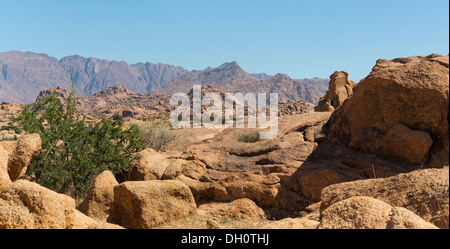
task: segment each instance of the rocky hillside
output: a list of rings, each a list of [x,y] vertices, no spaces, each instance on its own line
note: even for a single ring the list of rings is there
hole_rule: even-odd
[[[149,93],[135,93],[121,86],[113,86],[104,90],[89,97],[77,97],[77,108],[90,119],[97,119],[103,116],[110,119],[114,119],[120,115],[125,118],[130,119],[134,119],[149,120],[157,118],[168,118],[176,106],[170,105],[170,96],[166,95]],[[279,101],[279,115],[282,116],[312,112],[314,107],[313,105],[303,100],[297,101],[287,99]],[[37,97],[35,102],[49,96],[55,92],[62,103],[66,103],[67,98],[69,95],[69,90],[59,87],[42,90]],[[211,93],[218,93],[224,102],[225,93],[212,86],[204,86],[202,89],[202,94]],[[202,105],[202,113],[210,106]],[[192,88],[188,95],[192,102]]]
[[[121,85],[135,92],[146,93],[162,86],[173,79],[189,72],[184,68],[165,64],[141,63],[129,65],[125,62],[112,61],[93,58],[86,58],[79,56],[71,56],[65,57],[60,60],[45,54],[40,54],[28,52],[11,51],[11,52],[0,53],[0,67],[1,71],[0,80],[0,100],[22,104],[33,102],[35,97],[41,90],[59,86],[71,90],[70,70],[72,70],[74,81],[74,88],[79,96],[89,96],[114,85]]]
[[[155,91],[156,93],[172,95],[178,92],[183,92],[188,93],[193,85],[203,85],[201,86],[211,85],[225,92],[232,93],[240,92],[244,94],[249,92],[256,93],[278,93],[280,99],[289,99],[297,101],[301,100],[305,100],[311,103],[316,104],[325,92],[324,87],[328,86],[328,80],[320,79],[306,79],[302,80],[292,79],[288,76],[284,74],[279,74],[269,77],[256,78],[252,75],[246,72],[235,62],[230,62],[215,68],[208,68],[202,71],[194,70],[168,83],[163,87]]]
[[[449,56],[429,55],[378,61],[369,76],[352,89],[351,93],[334,112],[312,112],[279,117],[279,135],[271,140],[240,142],[239,137],[257,131],[253,129],[193,129],[177,130],[179,137],[164,153],[146,149],[139,152],[140,157],[120,180],[107,170],[94,179],[86,198],[77,206],[74,200],[66,195],[56,193],[30,181],[24,174],[31,159],[41,150],[39,136],[31,134],[20,137],[18,141],[0,142],[0,228],[127,228],[134,229],[169,228],[202,229],[238,228],[353,229],[449,229],[449,223],[449,101]],[[116,96],[132,94],[117,86],[97,96],[113,102]],[[341,89],[336,82],[329,89]],[[325,98],[334,99],[333,90]]]
[[[175,107],[170,105],[170,96],[153,94],[154,93],[136,93],[126,89],[122,86],[113,86],[104,90],[89,97],[78,97],[76,101],[77,105],[77,109],[89,119],[93,120],[103,117],[110,119],[116,119],[119,115],[128,119],[152,119],[162,117],[169,117],[171,112]],[[49,96],[55,92],[62,103],[66,103],[67,97],[70,95],[68,90],[58,86],[59,87],[42,90],[39,94],[35,101],[38,101]]]

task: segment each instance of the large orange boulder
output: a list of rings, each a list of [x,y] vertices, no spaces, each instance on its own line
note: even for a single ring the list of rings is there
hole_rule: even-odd
[[[353,89],[354,95],[333,113],[328,124],[329,129],[328,140],[353,145],[354,148],[369,151],[373,153],[379,153],[381,142],[384,135],[400,123],[413,131],[424,132],[429,134],[433,142],[430,149],[425,153],[421,152],[421,156],[426,154],[426,165],[438,167],[448,164],[449,154],[449,57],[436,54],[425,56],[416,56],[391,60],[378,60],[370,75],[365,78]],[[381,155],[389,157],[394,157],[404,162],[422,165],[421,157],[414,160],[409,160],[410,154],[400,158],[395,150],[391,152],[384,150]],[[415,141],[404,136],[401,140],[406,147],[413,147],[410,143]],[[363,141],[371,141],[372,146],[365,146]],[[422,150],[428,146],[423,146]]]
[[[184,218],[194,213],[197,207],[193,196],[189,188],[181,182],[172,180],[161,181],[157,180],[151,180],[147,181],[128,181],[114,187],[114,201],[112,204],[108,221],[112,223],[117,224],[130,229],[149,229],[165,223]]]

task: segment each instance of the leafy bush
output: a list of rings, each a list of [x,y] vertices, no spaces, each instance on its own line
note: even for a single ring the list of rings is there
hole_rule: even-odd
[[[143,125],[139,127],[141,136],[146,147],[151,148],[157,151],[164,151],[169,143],[177,139],[178,136],[176,132],[171,129],[170,123],[163,121],[158,121],[147,125]]]
[[[99,122],[87,123],[82,115],[77,112],[75,105],[75,97],[72,91],[65,105],[61,104],[54,92],[50,97],[41,100],[34,105],[25,106],[19,116],[13,120],[20,123],[26,132],[40,134],[42,141],[42,152],[30,163],[27,173],[33,175],[38,183],[55,191],[68,194],[75,198],[82,198],[86,194],[89,187],[95,177],[105,170],[109,170],[116,174],[129,167],[130,163],[138,158],[132,154],[145,148],[141,140],[138,127],[134,125],[125,130],[122,117],[114,121],[103,119]]]
[[[5,126],[5,125],[0,128],[0,131],[8,130],[12,129],[17,134],[19,134],[23,131],[18,127],[17,126],[10,124],[12,125],[9,125]]]
[[[251,132],[242,135],[238,137],[238,141],[240,142],[249,143],[254,143],[260,141],[260,136],[259,132]]]

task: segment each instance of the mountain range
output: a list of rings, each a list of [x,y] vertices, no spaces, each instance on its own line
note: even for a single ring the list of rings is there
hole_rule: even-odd
[[[305,79],[301,80],[295,79],[291,79],[288,75],[279,73],[274,76],[257,77],[253,74],[249,74],[240,67],[237,62],[233,62],[227,63],[215,68],[208,68],[202,71],[194,70],[180,77],[174,79],[163,87],[156,90],[154,93],[170,95],[179,92],[189,92],[193,85],[211,85],[223,91],[231,93],[237,92],[248,93],[278,93],[280,99],[289,99],[297,101],[305,100],[311,103],[316,104],[320,98],[327,91],[329,80],[315,78],[313,79]]]
[[[271,76],[264,73],[252,74],[246,72],[235,62],[225,63],[218,67],[190,71],[182,67],[164,64],[145,63],[129,64],[123,61],[113,61],[75,55],[65,57],[59,60],[46,54],[29,52],[9,51],[0,54],[0,102],[5,101],[23,104],[33,102],[41,90],[60,86],[66,89],[72,89],[70,71],[72,71],[74,83],[73,87],[79,97],[87,97],[115,85],[121,85],[131,91],[138,93],[146,93],[153,92],[161,94],[172,94],[178,92],[188,92],[194,84],[211,85],[227,92],[272,92],[278,92],[281,98],[291,99],[296,101],[303,100],[316,104],[321,96],[327,91],[329,80],[316,78],[312,79],[295,80],[284,74],[279,74]]]
[[[93,58],[87,58],[75,55],[66,57],[59,60],[46,54],[41,54],[29,52],[9,51],[11,52],[0,53],[0,67],[1,71],[0,80],[0,100],[18,103],[32,103],[41,90],[59,86],[71,90],[70,70],[72,70],[74,82],[74,89],[79,96],[89,96],[114,85],[122,85],[128,89],[135,92],[148,92],[154,89],[162,86],[173,79],[189,72],[185,68],[164,64],[140,63],[129,65],[125,62],[112,61]]]

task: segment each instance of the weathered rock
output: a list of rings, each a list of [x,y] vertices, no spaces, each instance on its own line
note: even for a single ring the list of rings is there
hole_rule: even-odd
[[[8,171],[8,165],[9,153],[1,147],[0,148],[0,191],[8,187],[12,182],[9,176]]]
[[[72,227],[75,219],[75,201],[68,196],[54,192],[39,185],[25,180],[18,180],[10,185],[7,189],[0,193],[0,228],[12,228],[16,229],[21,228],[46,229],[66,229]]]
[[[287,218],[285,219],[284,219],[268,223],[268,224],[262,227],[262,229],[316,229],[320,223],[317,221],[312,220],[305,218]]]
[[[16,148],[10,156],[8,162],[8,172],[10,177],[12,181],[14,181],[25,175],[28,166],[32,159],[39,154],[41,150],[41,146],[42,142],[40,136],[37,134],[30,134],[22,136],[17,140],[16,144]]]
[[[5,188],[9,186],[12,182],[24,176],[26,172],[28,165],[34,157],[40,153],[41,149],[41,140],[39,134],[31,134],[22,136],[16,141],[6,141],[0,143],[0,190]]]
[[[378,229],[395,228],[399,229],[404,228],[437,229],[437,227],[432,224],[425,221],[413,213],[405,209],[395,208],[388,204],[380,200],[368,197],[360,197],[352,197],[336,203],[324,210],[321,217],[321,222],[318,228],[321,229]]]
[[[158,180],[162,179],[164,172],[171,162],[163,155],[150,148],[148,148],[136,154],[141,158],[131,164],[132,169],[130,173],[130,181],[139,181],[154,180]]]
[[[322,191],[321,204],[321,210],[322,212],[335,203],[356,196],[366,196],[378,199],[395,207],[404,207],[423,218],[424,220],[433,224],[441,228],[448,228],[449,220],[449,169],[428,169],[426,170],[420,170],[383,179],[372,179],[341,183],[329,186]]]
[[[313,142],[320,142],[324,140],[325,136],[324,132],[323,131],[323,127],[319,125],[320,126],[313,126],[306,129],[304,133],[304,138],[306,141]]]
[[[438,227],[424,220],[419,216],[415,214],[407,209],[400,207],[394,207],[391,211],[391,218],[386,227],[388,229],[437,229]]]
[[[97,220],[106,221],[110,213],[110,209],[112,204],[114,200],[114,187],[119,184],[111,171],[105,171],[96,177],[88,192],[87,196],[79,206],[78,209],[79,210],[86,215]]]
[[[57,193],[34,183],[24,180],[17,180],[10,185],[0,193],[0,229],[122,229],[120,226],[104,222],[100,222],[90,218],[75,209],[75,201],[70,197],[66,195]]]
[[[220,221],[226,219],[243,219],[247,220],[256,219],[262,219],[265,217],[264,212],[261,208],[256,205],[252,200],[244,198],[245,199],[239,199],[229,203],[211,203],[203,204],[198,207],[198,210],[201,211],[207,215],[213,217],[215,220]]]
[[[393,207],[379,200],[367,197],[353,197],[334,204],[323,211],[321,215],[321,222],[318,229],[385,229],[390,219],[389,215]]]
[[[129,117],[133,117],[135,115],[133,111],[127,110],[123,110],[122,113],[122,117],[124,118]]]
[[[119,185],[114,188],[114,200],[108,222],[120,225],[126,228],[137,229],[148,229],[164,223],[183,218],[195,212],[196,206],[194,199],[190,190],[186,185],[178,181],[169,180],[165,181],[160,181],[155,180],[151,181],[147,181],[125,182]]]
[[[343,182],[348,179],[338,172],[337,171],[325,168],[321,169],[319,168],[311,169],[311,172],[302,172],[302,174],[299,174],[297,179],[302,193],[303,194],[310,199],[314,201],[319,201],[321,197],[320,194],[322,190],[329,185],[338,183]]]
[[[189,230],[196,229],[222,229],[223,227],[216,221],[202,211],[198,210],[191,215],[184,218],[171,221],[162,224],[154,227],[151,229],[191,229]]]
[[[167,180],[174,179],[181,173],[183,169],[183,165],[188,163],[190,163],[185,160],[181,159],[170,159],[169,165],[167,167],[164,171],[164,172],[161,179],[163,180]]]
[[[241,135],[256,130],[248,129],[228,129],[218,134],[208,143],[190,145],[180,157],[179,163],[167,168],[163,179],[168,179],[169,175],[175,179],[183,182],[190,187],[197,202],[210,202],[214,201],[227,202],[243,198],[251,199],[261,207],[268,208],[300,210],[311,203],[306,203],[303,196],[299,191],[297,180],[291,176],[308,157],[317,145],[316,141],[307,143],[302,138],[307,129],[311,136],[311,140],[320,140],[321,132],[321,126],[326,123],[331,113],[309,113],[305,114],[279,117],[279,136],[272,140],[265,140],[254,143],[245,143],[237,142],[237,138]],[[169,168],[173,168],[173,174],[166,174],[170,172]]]
[[[306,206],[305,211],[301,212],[302,217],[307,218],[311,220],[319,221],[320,219],[320,209],[321,203],[319,202]]]
[[[420,56],[395,59],[391,61],[385,60],[379,60],[370,74],[355,87],[353,96],[334,112],[328,124],[329,128],[328,140],[347,145],[356,136],[361,136],[361,129],[373,129],[384,135],[396,125],[400,123],[414,130],[428,132],[433,140],[433,144],[426,165],[438,167],[448,164],[449,156],[449,128],[448,124],[449,102],[449,70],[448,63],[449,57],[434,54],[426,57]],[[364,139],[360,137],[356,140]],[[367,148],[359,147],[363,150]]]
[[[361,129],[353,135],[349,144],[348,145],[349,147],[376,154],[378,155],[380,146],[383,139],[384,135],[372,128],[363,128],[365,129]]]
[[[330,76],[329,89],[326,94],[326,95],[321,98],[319,102],[318,106],[315,107],[315,111],[320,112],[328,112],[333,111],[339,107],[349,98],[353,95],[353,89],[355,86],[354,82],[348,79],[348,73],[344,71],[337,71]]]
[[[118,225],[105,222],[96,220],[89,217],[77,210],[75,210],[75,219],[71,229],[124,229],[124,228]]]
[[[391,157],[397,158],[406,162],[419,165],[423,165],[427,159],[429,150],[433,143],[433,141],[428,133],[421,131],[417,131],[410,129],[406,126],[401,124],[397,124],[392,128],[391,128],[383,138],[380,145],[380,150],[379,152],[380,156]]]

